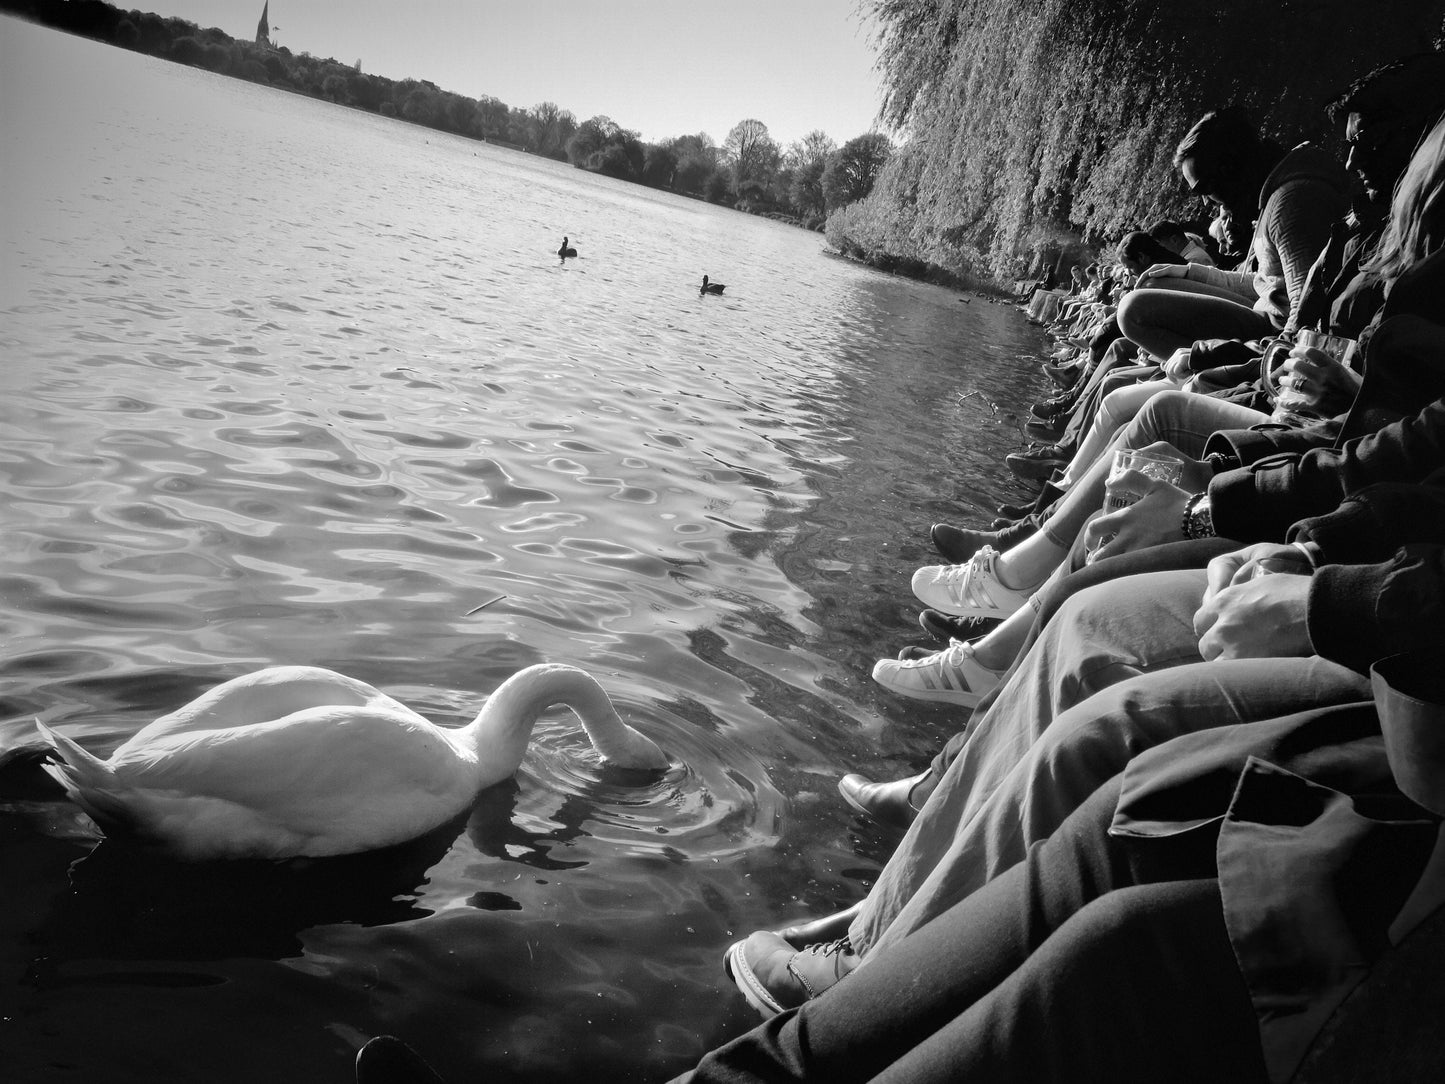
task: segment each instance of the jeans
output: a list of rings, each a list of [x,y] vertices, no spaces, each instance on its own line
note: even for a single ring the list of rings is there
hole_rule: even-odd
[[[1054,513],[1044,530],[1048,539],[1066,550],[1072,545],[1089,518],[1103,506],[1105,486],[1112,463],[1112,450],[1142,448],[1157,441],[1167,441],[1182,453],[1194,458],[1201,456],[1208,437],[1220,429],[1244,428],[1268,420],[1260,412],[1222,400],[1175,390],[1165,390],[1147,399],[1130,422],[1120,429],[1108,447],[1056,504]]]
[[[1202,662],[1191,620],[1203,596],[1205,573],[1192,570],[1156,573],[1108,581],[1072,596],[1046,627],[983,716],[979,718],[865,900],[849,931],[852,944],[865,958],[922,926],[1020,860],[1030,844],[1049,835],[1099,784],[1121,771],[1134,754],[1184,733],[1280,716],[1308,707],[1369,700],[1369,680],[1343,666],[1316,657]]]
[[[1217,338],[1247,340],[1275,334],[1278,330],[1270,318],[1254,310],[1249,301],[1226,290],[1217,290],[1218,296],[1212,296],[1207,284],[1190,282],[1189,289],[1145,289],[1133,291],[1124,298],[1118,310],[1119,324],[1125,336],[1156,357],[1167,358],[1177,350],[1190,347],[1196,340]]]
[[[1117,778],[1104,784],[1052,836],[1030,849],[1025,860],[818,998],[709,1053],[685,1080],[696,1084],[793,1081],[1002,1082],[1264,1081],[1265,1068],[1253,1009],[1224,925],[1210,832],[1169,840],[1118,840],[1106,834],[1120,790]]]

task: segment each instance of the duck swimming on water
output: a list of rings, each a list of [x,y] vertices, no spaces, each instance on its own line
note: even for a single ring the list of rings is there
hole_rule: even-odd
[[[705,274],[702,280],[702,285],[700,289],[700,294],[704,295],[709,294],[721,295],[727,287],[723,284],[710,282],[709,277]]]
[[[558,251],[559,258],[564,261],[570,257],[574,258],[578,256],[578,252],[574,247],[570,247],[568,237],[564,236],[563,241]]]
[[[227,681],[144,728],[103,761],[37,720],[37,729],[61,761],[43,766],[107,835],[158,847],[181,859],[200,860],[342,855],[395,845],[418,838],[467,810],[481,790],[509,778],[520,765],[536,720],[549,706],[565,705],[577,715],[598,753],[608,762],[626,768],[660,771],[668,767],[668,757],[649,739],[623,722],[598,682],[579,668],[545,663],[518,671],[495,691],[470,725],[444,729],[368,684],[319,667],[279,666]]]

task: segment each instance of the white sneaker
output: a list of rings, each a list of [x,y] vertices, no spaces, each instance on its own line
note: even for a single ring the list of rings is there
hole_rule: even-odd
[[[915,596],[929,606],[955,616],[1005,618],[1023,607],[1029,600],[1032,591],[1009,589],[1000,583],[994,568],[998,553],[991,546],[984,546],[966,563],[955,565],[924,566],[915,572],[911,585]]]
[[[887,659],[877,661],[872,673],[873,679],[887,689],[913,698],[946,702],[972,708],[1001,682],[1002,673],[988,669],[978,662],[971,643],[954,640],[949,647],[923,659],[906,661]]]

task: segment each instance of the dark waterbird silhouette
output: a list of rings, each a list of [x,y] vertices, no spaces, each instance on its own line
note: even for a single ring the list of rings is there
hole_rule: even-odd
[[[564,236],[563,241],[558,251],[559,258],[564,261],[570,257],[574,258],[578,256],[577,250],[569,245],[569,238]]]
[[[700,294],[704,295],[708,294],[721,295],[727,287],[723,284],[710,282],[709,277],[705,274],[702,280],[702,285],[700,289]]]

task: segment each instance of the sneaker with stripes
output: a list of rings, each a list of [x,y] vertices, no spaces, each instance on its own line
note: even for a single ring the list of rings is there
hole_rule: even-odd
[[[913,698],[950,703],[971,708],[998,685],[1003,675],[1001,671],[990,670],[978,662],[971,642],[955,641],[947,648],[921,659],[900,660],[886,659],[877,661],[872,673],[873,679],[887,689]]]
[[[997,575],[996,562],[999,555],[991,546],[984,546],[967,561],[953,565],[926,566],[917,570],[912,579],[912,589],[916,597],[930,607],[956,616],[1005,618],[1027,604],[1032,591],[1011,589],[1003,585]]]

